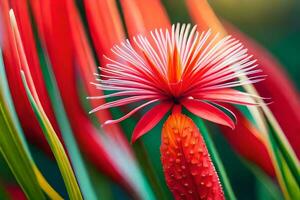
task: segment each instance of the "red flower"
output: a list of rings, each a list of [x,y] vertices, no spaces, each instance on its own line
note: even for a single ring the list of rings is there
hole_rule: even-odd
[[[162,162],[167,184],[171,190],[176,200],[177,199],[211,199],[218,200],[225,199],[221,186],[218,179],[218,176],[212,163],[203,139],[197,127],[191,119],[181,114],[173,114],[168,118],[163,127],[162,134],[161,157]]]
[[[210,31],[200,33],[196,30],[196,26],[182,25],[172,26],[171,34],[168,30],[155,30],[151,32],[151,37],[147,37],[140,35],[133,38],[134,43],[132,44],[127,40],[119,45],[115,45],[111,50],[118,61],[112,58],[106,57],[108,64],[104,67],[99,67],[102,72],[97,80],[101,83],[94,83],[95,86],[102,90],[113,91],[112,94],[98,96],[89,98],[98,99],[117,97],[121,98],[101,105],[92,110],[90,113],[105,109],[135,103],[142,103],[131,111],[119,119],[106,121],[104,125],[117,123],[129,117],[142,108],[155,103],[159,103],[146,113],[137,124],[133,133],[132,141],[133,142],[156,125],[171,108],[175,108],[183,106],[189,111],[202,118],[224,125],[234,128],[234,121],[219,108],[223,107],[216,102],[224,102],[247,105],[254,105],[255,103],[251,97],[260,98],[231,88],[257,82],[264,79],[264,75],[259,75],[260,70],[256,68],[255,62],[239,42],[229,36],[220,39],[217,35],[213,36]],[[242,75],[248,75],[250,80],[236,80]]]

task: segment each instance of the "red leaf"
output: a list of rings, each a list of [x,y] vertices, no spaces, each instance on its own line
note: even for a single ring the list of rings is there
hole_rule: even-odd
[[[75,55],[73,48],[72,40],[68,20],[68,16],[65,1],[46,1],[29,1],[33,9],[33,14],[37,23],[38,32],[42,39],[42,42],[49,56],[50,61],[59,89],[68,118],[75,136],[80,147],[87,156],[88,159],[92,161],[94,165],[119,182],[124,184],[125,180],[122,176],[120,171],[115,167],[109,154],[104,148],[101,139],[98,135],[99,134],[96,128],[94,127],[82,106],[77,93],[77,81],[75,65],[73,63]]]
[[[268,76],[266,80],[254,85],[260,94],[266,97],[270,97],[273,103],[269,105],[269,107],[275,116],[284,132],[286,134],[287,138],[295,151],[299,159],[300,157],[300,139],[299,135],[300,131],[300,107],[299,94],[293,84],[289,79],[285,72],[283,67],[279,64],[275,58],[271,56],[268,52],[252,40],[232,26],[227,23],[226,27],[230,34],[231,34],[242,42],[247,48],[250,54],[252,54],[259,59],[257,62],[262,70],[264,74]]]
[[[24,193],[21,188],[17,185],[16,185],[9,184],[4,186],[7,193],[11,200],[27,200],[27,199]]]
[[[261,138],[261,134],[251,123],[239,110],[232,106],[226,104],[226,107],[230,108],[235,113],[238,120],[237,124],[234,130],[221,126],[220,127],[224,135],[233,148],[242,156],[251,162],[255,163],[259,166],[268,174],[273,177],[275,176],[275,172],[270,158],[265,144]]]
[[[22,63],[17,52],[17,49],[15,45],[13,31],[10,24],[9,13],[9,6],[8,1],[1,1],[1,6],[0,6],[3,23],[3,32],[4,38],[3,47],[3,55],[6,72],[7,77],[15,108],[25,134],[30,138],[33,143],[41,147],[51,155],[51,151],[46,140],[43,135],[42,131],[38,124],[38,122],[27,98],[20,74],[20,69],[24,67],[24,63]],[[29,55],[29,60],[30,64],[29,69],[32,74],[36,74],[33,77],[33,81],[39,90],[39,97],[44,100],[42,104],[44,105],[46,114],[50,116],[50,120],[57,132],[57,128],[53,113],[51,109],[51,105],[49,100],[43,79],[41,70],[39,67],[39,63],[37,63],[36,50],[34,45],[32,45],[33,37],[30,24],[25,22],[21,27],[21,39],[25,41],[26,45],[25,52],[26,56]],[[17,18],[26,21],[29,17],[28,11],[22,1],[13,1],[11,2],[16,11]]]
[[[83,1],[85,8],[87,20],[93,41],[96,49],[97,55],[99,60],[102,60],[104,54],[108,56],[110,55],[110,50],[112,46],[124,40],[125,35],[121,21],[115,1],[107,0],[87,0]]]
[[[214,12],[207,1],[205,0],[186,0],[186,4],[190,14],[195,23],[198,25],[201,30],[205,30],[212,29],[212,31],[216,33],[220,33],[222,35],[226,35],[226,34],[222,26]]]
[[[92,85],[90,82],[94,81],[94,75],[97,71],[97,66],[93,58],[92,51],[88,43],[87,39],[82,22],[81,23],[80,17],[78,11],[75,6],[73,1],[67,1],[67,9],[66,13],[69,15],[67,20],[70,26],[70,33],[72,41],[72,47],[74,51],[75,57],[77,63],[83,79],[83,83],[87,91],[89,96],[98,96],[103,94],[103,92]],[[124,147],[127,147],[129,152],[129,145],[119,125],[115,124],[116,125],[107,126],[103,127],[104,131],[114,137],[118,142],[124,143]],[[108,120],[113,119],[108,109],[95,113],[101,124]],[[92,107],[96,107],[100,104],[104,104],[106,100],[102,99],[97,101],[91,101]]]
[[[163,28],[170,27],[170,23],[166,12],[164,8],[159,0],[153,0],[149,1],[145,0],[121,0],[121,4],[127,28],[130,36],[132,37],[138,34],[147,33],[151,30],[158,28]]]

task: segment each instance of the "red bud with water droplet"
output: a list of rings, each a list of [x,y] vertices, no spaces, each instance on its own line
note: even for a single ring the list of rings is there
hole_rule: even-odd
[[[191,119],[182,114],[172,114],[165,123],[163,127],[162,133],[161,156],[165,178],[168,186],[176,199],[225,199],[218,177],[210,157],[204,141],[197,127]]]

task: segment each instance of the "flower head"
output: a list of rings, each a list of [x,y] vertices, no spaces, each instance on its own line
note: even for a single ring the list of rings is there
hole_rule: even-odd
[[[129,117],[142,108],[152,104],[157,104],[145,114],[138,123],[135,128],[132,139],[134,141],[155,126],[169,110],[173,109],[175,111],[182,106],[199,117],[224,125],[234,128],[234,120],[222,111],[227,109],[217,103],[222,102],[247,105],[256,104],[253,98],[258,98],[232,88],[257,82],[265,78],[263,75],[259,75],[260,70],[256,68],[255,60],[251,60],[252,55],[247,55],[247,51],[240,42],[229,36],[222,38],[217,35],[212,35],[210,31],[200,33],[196,29],[195,25],[192,29],[190,24],[184,25],[177,24],[172,26],[172,31],[159,29],[150,32],[150,36],[139,35],[133,38],[132,43],[127,40],[119,45],[115,45],[111,50],[114,54],[114,58],[106,57],[108,64],[104,67],[99,67],[102,72],[99,76],[98,83],[93,83],[100,89],[114,92],[110,94],[89,98],[96,99],[118,97],[119,99],[108,102],[97,107],[90,112],[94,112],[105,109],[136,103],[141,103],[131,111],[119,119],[106,121],[105,124],[110,124],[117,123]],[[247,75],[249,79],[238,79],[241,77]]]

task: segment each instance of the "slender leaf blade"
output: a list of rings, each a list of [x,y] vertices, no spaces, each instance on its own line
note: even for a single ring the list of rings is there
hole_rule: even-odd
[[[83,195],[85,199],[93,200],[97,200],[96,194],[93,188],[80,151],[74,136],[71,126],[64,108],[63,104],[55,78],[52,71],[50,67],[50,62],[47,62],[47,59],[42,51],[40,43],[37,38],[37,44],[39,48],[39,56],[42,64],[44,64],[42,70],[46,85],[53,107],[56,118],[61,131],[62,137],[65,145],[77,178]]]
[[[62,145],[53,128],[49,120],[41,107],[37,106],[42,104],[36,102],[36,101],[33,97],[26,81],[25,75],[23,71],[21,71],[22,80],[28,97],[32,107],[36,115],[47,140],[55,157],[57,161],[58,166],[60,170],[70,197],[70,199],[79,200],[83,199],[82,198],[81,192],[80,190],[76,179],[70,163]]]
[[[6,78],[5,74],[4,63],[3,65],[1,50],[0,51],[0,88],[0,135],[1,133],[0,142],[0,150],[13,173],[16,179],[22,188],[27,197],[31,199],[45,199],[41,189],[36,178],[32,165],[31,158],[29,157],[27,152],[18,133],[19,128],[14,122],[17,118],[12,114],[13,105],[11,101]]]

